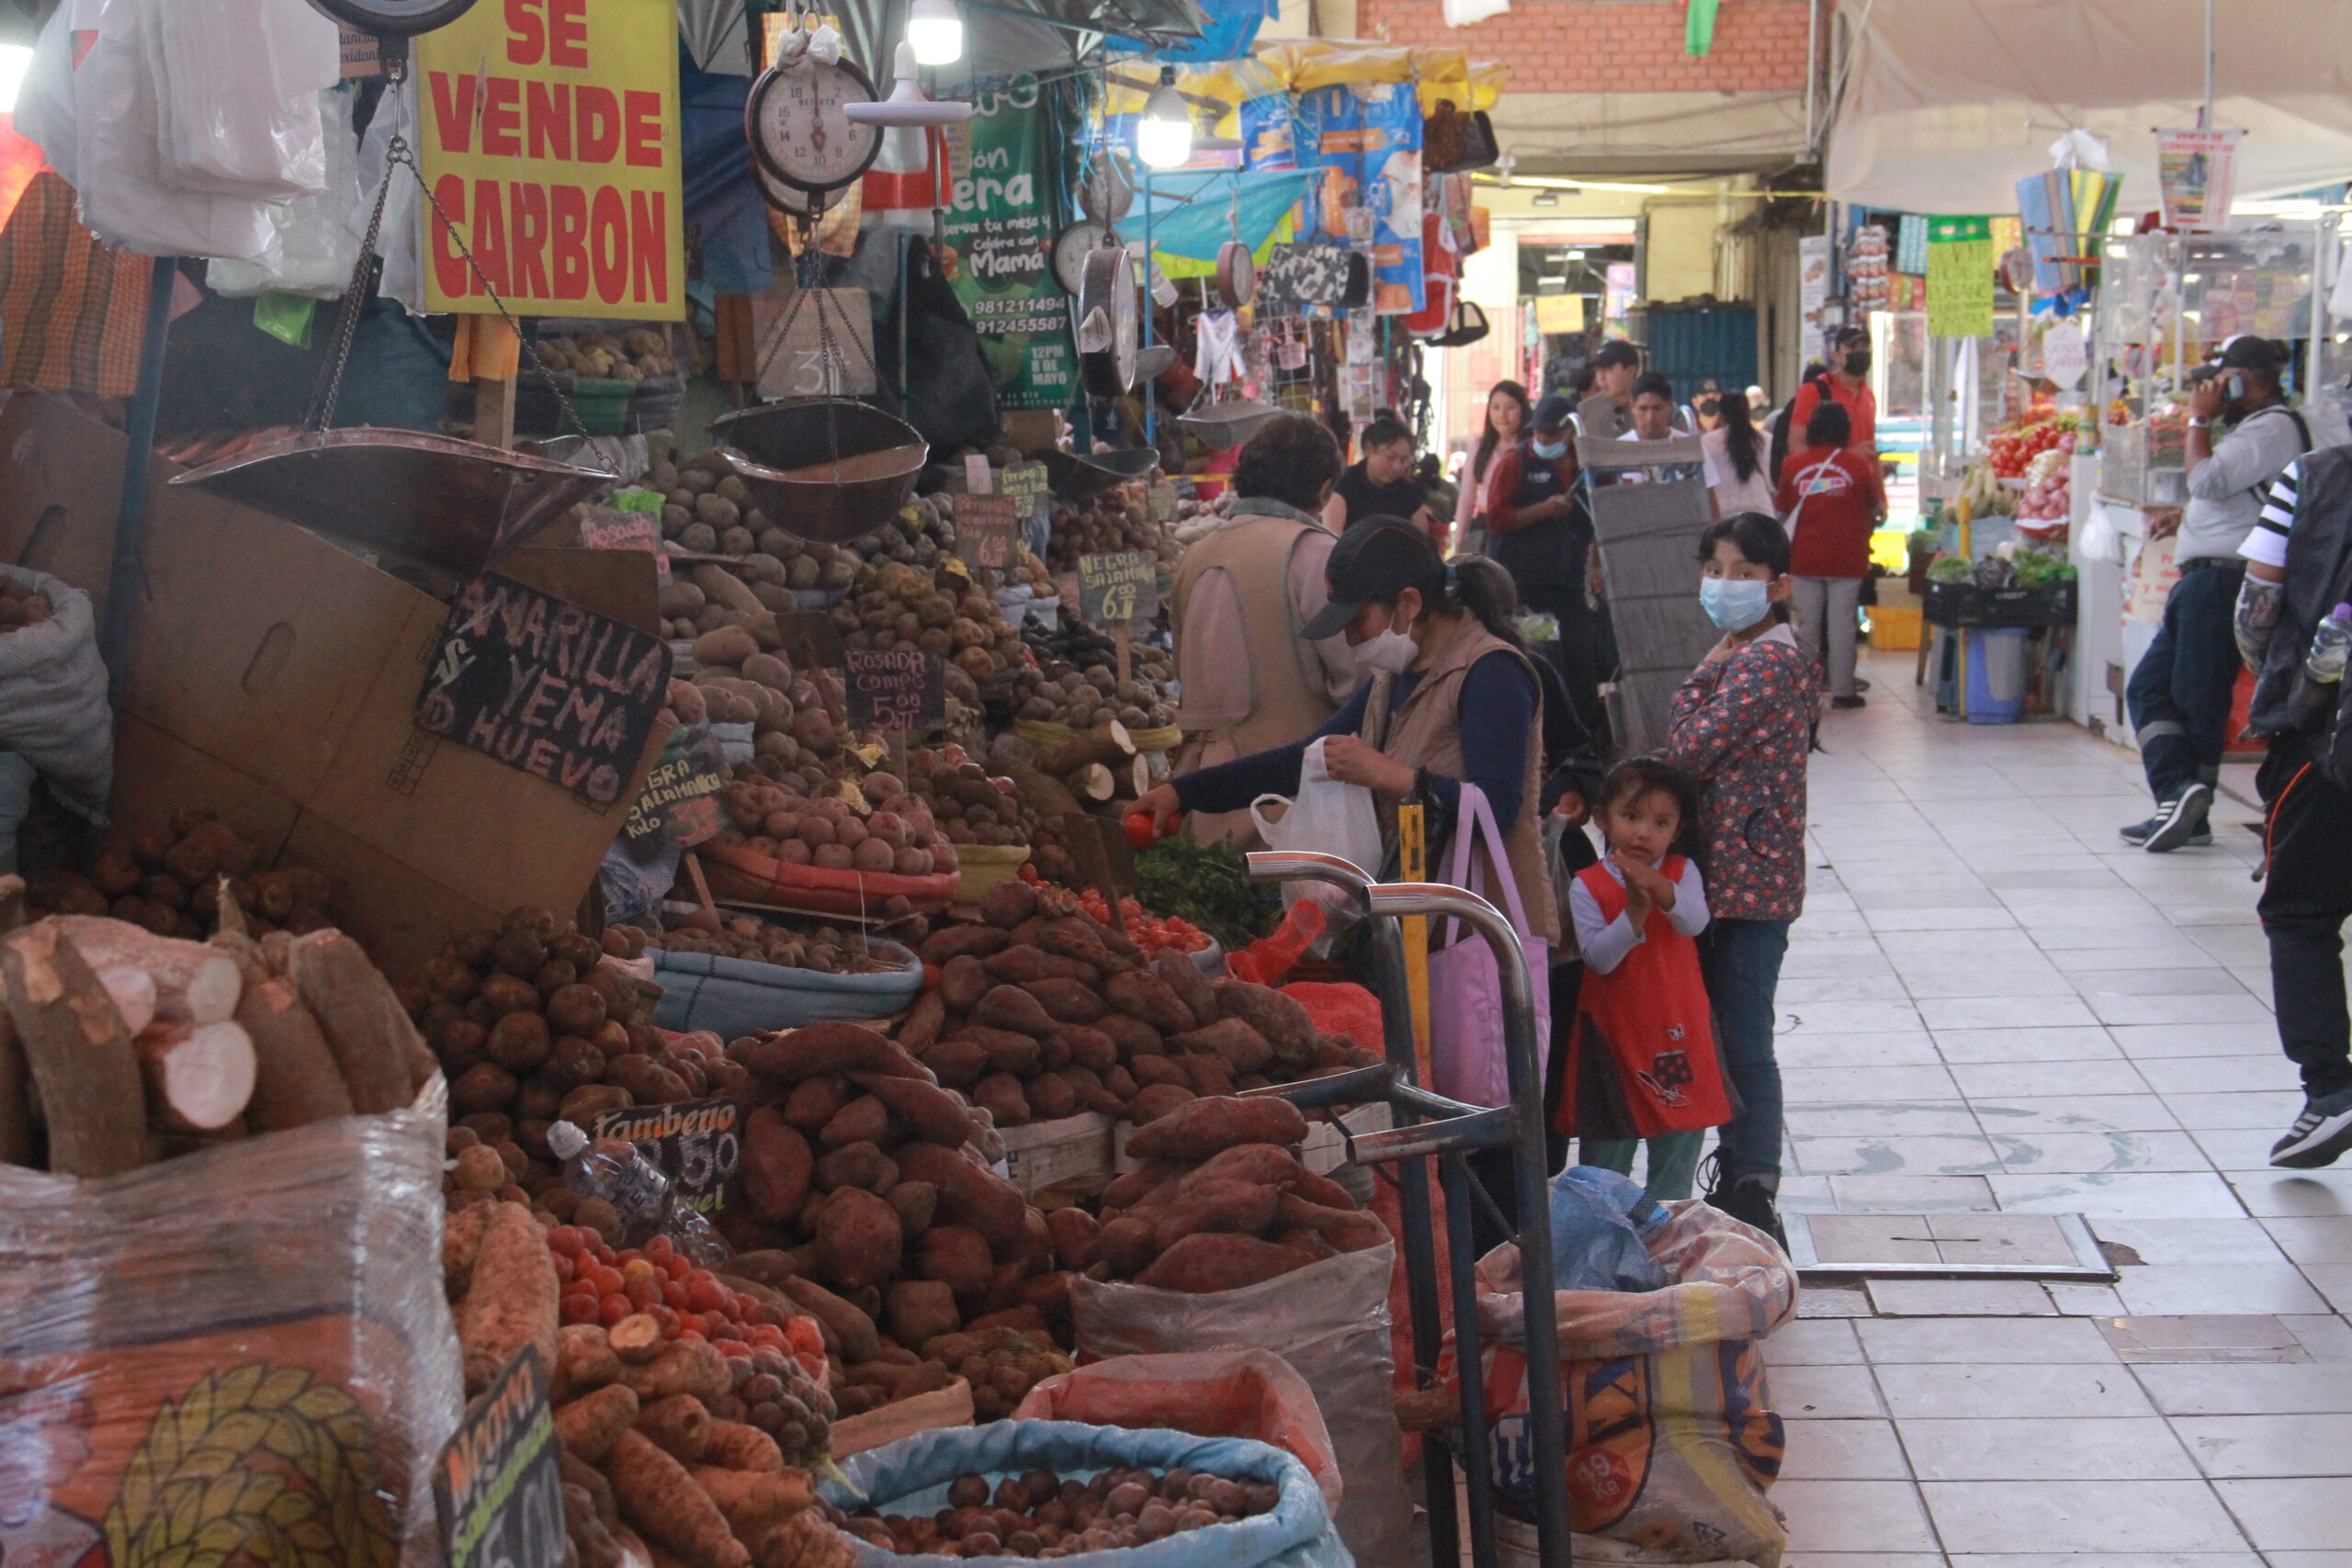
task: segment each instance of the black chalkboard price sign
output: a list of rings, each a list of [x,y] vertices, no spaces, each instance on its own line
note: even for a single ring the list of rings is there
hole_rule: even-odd
[[[470,747],[605,806],[617,801],[665,699],[673,658],[665,640],[505,577],[485,572],[459,588],[426,676],[417,712],[417,728]]]
[[[547,1371],[534,1348],[526,1344],[470,1407],[435,1465],[433,1484],[449,1568],[562,1568],[567,1539],[557,1444],[550,1414]]]
[[[1149,621],[1158,615],[1157,560],[1152,555],[1137,551],[1083,555],[1079,559],[1081,615],[1085,620],[1100,627],[1112,630]]]
[[[938,728],[944,724],[944,663],[938,654],[925,650],[895,649],[849,649],[844,654],[849,724],[854,729],[893,731]]]
[[[1006,494],[967,494],[957,499],[955,520],[957,553],[967,565],[975,569],[1005,569],[1012,564],[1018,524],[1016,497]]]

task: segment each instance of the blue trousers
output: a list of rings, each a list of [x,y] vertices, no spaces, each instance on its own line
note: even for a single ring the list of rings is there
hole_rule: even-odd
[[[2157,801],[2168,799],[2192,782],[2214,783],[2218,778],[2237,673],[2242,663],[2233,635],[2234,608],[2245,573],[2242,563],[2199,566],[2184,573],[2169,592],[2161,627],[2127,682],[2127,701],[2147,780]]]
[[[1699,936],[1702,970],[1716,1023],[1718,1055],[1741,1105],[1737,1116],[1721,1133],[1725,1174],[1732,1179],[1750,1176],[1778,1178],[1781,1168],[1783,1125],[1781,1077],[1773,1047],[1777,984],[1788,944],[1789,921],[1716,918]]]

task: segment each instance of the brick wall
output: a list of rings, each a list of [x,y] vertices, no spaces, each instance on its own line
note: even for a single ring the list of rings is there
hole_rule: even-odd
[[[1801,91],[1804,85],[1809,9],[1806,0],[1722,0],[1711,54],[1700,59],[1683,53],[1685,10],[1669,0],[1516,0],[1511,11],[1464,28],[1446,28],[1439,0],[1358,0],[1357,36],[1414,45],[1464,49],[1475,59],[1502,60],[1510,64],[1507,90],[1515,92],[1690,91]]]

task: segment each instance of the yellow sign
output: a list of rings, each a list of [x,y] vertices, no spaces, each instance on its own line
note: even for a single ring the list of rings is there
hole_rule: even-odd
[[[1990,335],[1993,328],[1995,249],[1988,219],[1982,217],[1939,217],[1929,219],[1926,298],[1928,333],[1932,336],[1975,337]]]
[[[517,315],[683,320],[684,287],[676,7],[667,0],[498,0],[417,39],[423,175],[445,217],[429,214],[428,310],[493,313],[500,299]]]
[[[1585,329],[1584,296],[1579,293],[1539,294],[1533,298],[1538,332],[1547,334],[1578,333]]]

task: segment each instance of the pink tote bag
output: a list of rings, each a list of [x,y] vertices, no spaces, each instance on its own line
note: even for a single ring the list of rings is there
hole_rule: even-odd
[[[1432,1066],[1435,1092],[1469,1104],[1498,1108],[1510,1102],[1504,1026],[1505,1010],[1497,959],[1484,936],[1462,921],[1440,921],[1440,940],[1451,933],[1451,944],[1431,952],[1429,960]],[[1535,1039],[1539,1075],[1548,1050],[1550,1036],[1549,945],[1532,934],[1510,872],[1506,848],[1483,792],[1466,782],[1462,785],[1447,882],[1480,894],[1504,909],[1517,933],[1529,967],[1535,1010]],[[1498,899],[1471,850],[1475,840],[1483,835],[1502,886]]]

